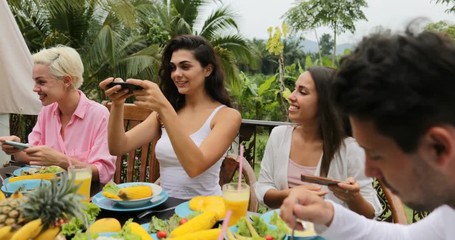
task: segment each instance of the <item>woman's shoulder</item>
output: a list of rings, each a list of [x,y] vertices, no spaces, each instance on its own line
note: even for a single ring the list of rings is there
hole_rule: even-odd
[[[234,119],[242,121],[241,120],[241,115],[239,111],[233,108],[222,105],[225,107],[221,107],[216,114],[215,117],[222,119],[228,118],[230,120]]]
[[[109,111],[107,107],[102,104],[95,101],[89,99],[87,102],[88,106],[89,106],[88,108],[91,113],[91,114],[96,113],[100,114],[101,115],[105,115],[109,116]]]
[[[358,145],[357,141],[352,137],[347,137],[343,139],[343,143],[346,145]]]
[[[343,141],[343,143],[340,149],[340,151],[341,151],[347,154],[364,153],[364,151],[363,149],[353,137],[346,137]]]
[[[271,134],[279,134],[292,133],[293,129],[294,129],[294,125],[281,125],[274,127],[272,130]]]

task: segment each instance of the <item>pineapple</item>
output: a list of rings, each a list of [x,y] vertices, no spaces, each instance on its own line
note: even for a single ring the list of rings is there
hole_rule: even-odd
[[[26,219],[24,217],[22,213],[18,208],[25,202],[23,198],[18,199],[16,198],[8,198],[10,199],[5,199],[0,202],[0,228],[1,228],[8,225],[14,228],[18,228],[19,227],[24,223]]]
[[[67,175],[63,174],[60,180],[56,178],[51,180],[51,184],[47,185],[43,184],[32,192],[19,199],[8,198],[0,202],[0,227],[7,225],[11,226],[16,229],[21,227],[26,223],[39,218],[41,219],[44,230],[55,225],[56,223],[69,218],[74,217],[83,219],[86,218],[82,211],[83,206],[81,202],[83,197],[76,193],[78,188],[71,179],[68,178]]]

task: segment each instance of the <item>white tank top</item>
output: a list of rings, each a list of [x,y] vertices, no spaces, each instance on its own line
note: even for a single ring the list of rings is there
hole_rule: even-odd
[[[156,157],[159,162],[160,168],[160,184],[163,189],[168,192],[169,196],[182,199],[189,199],[195,196],[202,195],[221,195],[222,193],[219,183],[219,179],[220,169],[224,156],[204,172],[195,178],[190,178],[181,165],[177,158],[165,128],[162,128],[161,138],[157,141],[155,149]],[[189,136],[198,147],[211,131],[210,125],[213,118],[218,111],[226,105],[221,105],[214,109],[214,110],[199,130]]]

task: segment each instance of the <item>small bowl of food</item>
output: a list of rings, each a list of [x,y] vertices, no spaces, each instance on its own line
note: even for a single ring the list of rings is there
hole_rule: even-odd
[[[123,183],[121,184],[109,183],[104,187],[102,192],[103,196],[109,199],[117,205],[122,207],[129,208],[133,208],[146,205],[147,204],[152,204],[151,199],[156,196],[157,196],[162,192],[162,188],[160,186],[153,183],[143,182],[132,182],[130,183]]]

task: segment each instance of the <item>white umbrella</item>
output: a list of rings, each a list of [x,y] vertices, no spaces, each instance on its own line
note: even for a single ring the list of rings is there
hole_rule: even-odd
[[[37,94],[32,91],[34,83],[32,79],[32,62],[31,55],[27,47],[15,20],[5,0],[0,0],[0,90],[0,136],[9,135],[9,113],[36,115],[42,107]],[[1,150],[0,152],[0,164],[8,159]]]

